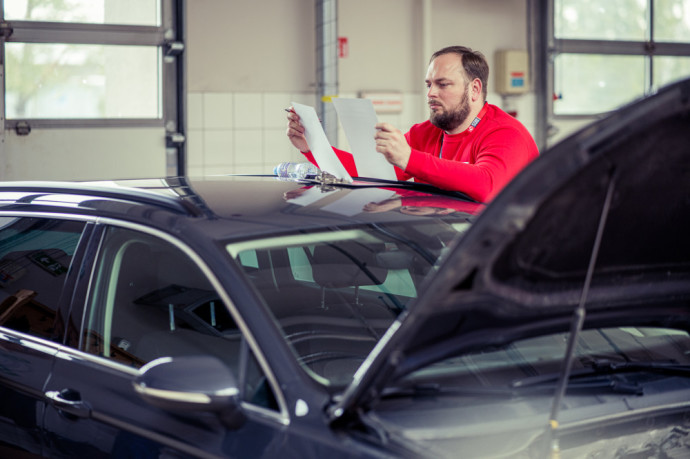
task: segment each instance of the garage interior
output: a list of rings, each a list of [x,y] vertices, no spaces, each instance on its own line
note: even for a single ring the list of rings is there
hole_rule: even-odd
[[[491,66],[487,100],[513,114],[529,129],[542,152],[582,126],[674,80],[690,76],[690,0],[493,0],[485,3],[466,0],[237,0],[61,0],[4,0],[0,2],[4,128],[0,142],[0,180],[101,180],[211,174],[270,174],[279,162],[303,160],[285,137],[285,108],[296,102],[317,107],[332,145],[347,149],[348,143],[332,111],[331,97],[366,97],[379,102],[378,120],[390,122],[403,131],[427,118],[424,77],[431,53],[448,45],[464,45],[483,52]]]

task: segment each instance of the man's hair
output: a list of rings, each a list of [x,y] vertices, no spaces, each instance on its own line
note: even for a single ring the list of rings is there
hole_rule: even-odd
[[[489,66],[483,54],[482,53],[463,46],[449,46],[437,51],[431,56],[430,63],[439,56],[447,54],[455,54],[461,57],[461,60],[464,71],[472,82],[476,77],[482,82],[482,94],[485,101],[487,94],[489,71]]]

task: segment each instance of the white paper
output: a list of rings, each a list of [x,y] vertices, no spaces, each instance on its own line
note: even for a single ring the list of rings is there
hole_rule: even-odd
[[[299,189],[299,194],[295,193],[295,197],[287,199],[290,204],[297,204],[301,206],[307,206],[321,200],[336,190],[328,191],[324,192],[321,187],[315,186],[310,188],[303,188]]]
[[[376,151],[376,145],[375,138],[376,130],[375,126],[378,121],[371,99],[343,98],[332,98],[333,103],[351,148],[359,177],[369,177],[390,180],[398,180],[393,165],[388,162],[382,154]]]
[[[396,195],[391,190],[366,188],[366,190],[352,190],[343,197],[321,208],[323,210],[347,216],[353,216],[363,212],[365,206],[371,202],[379,202]]]
[[[380,202],[397,195],[390,190],[368,188],[365,190],[351,190],[343,196],[336,200],[321,207],[322,210],[347,216],[353,216],[363,212],[366,205],[372,202]],[[333,190],[324,192],[320,187],[313,187],[299,189],[300,193],[294,197],[287,199],[289,203],[307,207],[308,206],[319,202],[339,190]]]
[[[351,183],[352,179],[333,150],[320,123],[314,108],[309,106],[292,102],[293,107],[305,129],[305,136],[309,147],[318,165],[321,170],[329,173],[337,178],[345,181]]]

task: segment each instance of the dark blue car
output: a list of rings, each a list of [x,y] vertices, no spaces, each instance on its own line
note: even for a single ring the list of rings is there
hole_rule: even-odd
[[[420,184],[358,179],[348,185],[319,176],[305,180],[237,176],[80,183],[1,183],[0,197],[0,457],[167,457],[300,458],[377,457],[682,457],[690,455],[690,97],[690,80],[622,109],[545,152],[486,206],[459,195]]]

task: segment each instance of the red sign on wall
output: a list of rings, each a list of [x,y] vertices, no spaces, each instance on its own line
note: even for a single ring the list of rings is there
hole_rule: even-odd
[[[339,58],[344,58],[348,57],[349,51],[348,42],[348,38],[346,37],[338,37],[338,54]]]

